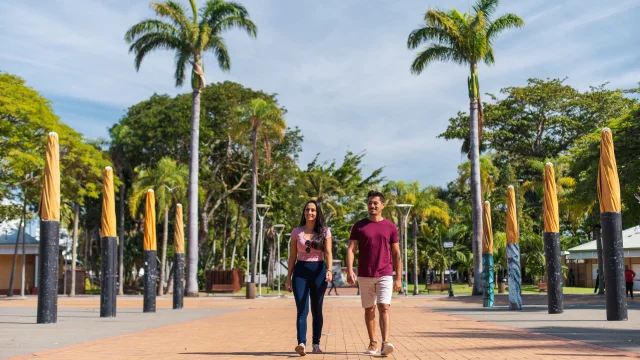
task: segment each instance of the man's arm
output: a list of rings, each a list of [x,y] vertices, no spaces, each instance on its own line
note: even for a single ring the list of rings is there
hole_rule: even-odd
[[[399,292],[402,288],[402,257],[399,246],[399,243],[392,243],[391,246],[392,259],[394,267],[396,271],[396,278],[394,282],[394,290]]]
[[[347,282],[351,285],[355,285],[355,275],[353,271],[353,266],[355,255],[355,251],[357,248],[358,240],[350,240],[348,245],[346,257],[347,267]]]

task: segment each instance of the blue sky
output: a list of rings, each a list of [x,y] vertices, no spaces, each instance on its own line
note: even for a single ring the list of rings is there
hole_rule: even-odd
[[[417,27],[428,7],[468,9],[468,1],[447,0],[417,1],[348,0],[325,1],[297,0],[243,0],[259,29],[258,39],[253,40],[237,30],[226,35],[233,67],[229,73],[219,72],[211,54],[204,55],[207,82],[231,80],[253,88],[279,94],[279,101],[288,108],[287,121],[290,126],[299,126],[306,137],[300,166],[305,166],[318,152],[324,160],[341,159],[347,149],[367,152],[366,170],[385,166],[385,177],[396,180],[420,180],[423,184],[442,185],[456,177],[457,165],[466,158],[459,153],[460,143],[437,138],[457,111],[468,109],[466,83],[467,69],[452,64],[435,64],[418,76],[411,75],[408,68],[415,53],[406,49],[406,40],[410,31]],[[67,123],[90,138],[106,137],[108,128],[120,118],[128,107],[156,93],[174,94],[188,92],[189,88],[174,88],[173,55],[168,52],[154,53],[143,62],[140,72],[136,72],[123,37],[129,26],[153,15],[146,0],[76,0],[54,1],[26,0],[21,1],[0,1],[0,70],[17,74],[52,101],[55,112]],[[640,81],[640,40],[635,33],[640,17],[640,0],[503,1],[498,13],[514,12],[526,20],[526,28],[506,32],[495,45],[496,65],[492,67],[481,66],[479,72],[483,92],[497,93],[501,87],[526,85],[526,78],[569,77],[568,84],[582,89],[609,81],[611,88],[632,87]]]

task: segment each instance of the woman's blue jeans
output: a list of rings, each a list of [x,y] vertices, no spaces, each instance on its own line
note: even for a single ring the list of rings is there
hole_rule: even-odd
[[[309,311],[309,301],[311,305],[313,337],[312,335],[312,344],[320,344],[321,335],[323,324],[323,317],[322,310],[324,295],[327,287],[326,276],[326,266],[324,261],[307,262],[301,261],[297,261],[294,267],[292,278],[292,287],[297,309],[297,318],[296,325],[298,342],[306,345],[307,319]]]

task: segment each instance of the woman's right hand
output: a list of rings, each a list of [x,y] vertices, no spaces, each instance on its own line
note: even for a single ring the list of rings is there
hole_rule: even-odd
[[[287,291],[292,292],[291,280],[289,277],[286,282],[286,287]]]

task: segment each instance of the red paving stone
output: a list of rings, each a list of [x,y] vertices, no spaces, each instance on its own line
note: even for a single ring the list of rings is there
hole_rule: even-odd
[[[295,345],[295,309],[293,299],[262,299],[256,300],[186,299],[186,307],[215,307],[236,308],[242,310],[217,316],[72,346],[21,357],[20,359],[42,358],[47,359],[233,359],[281,359],[299,357],[292,352]],[[611,357],[625,357],[640,358],[638,354],[616,350],[517,329],[423,309],[425,303],[440,300],[423,298],[395,298],[392,310],[391,340],[397,349],[389,359],[593,359]],[[321,347],[327,352],[323,355],[308,354],[308,359],[371,359],[361,353],[368,342],[359,299],[352,297],[330,297],[325,302],[325,320]],[[95,306],[97,300],[89,298],[62,300],[60,306]],[[141,305],[139,299],[121,300],[118,305],[136,307]],[[164,299],[158,302],[159,308],[170,304],[170,300]]]

